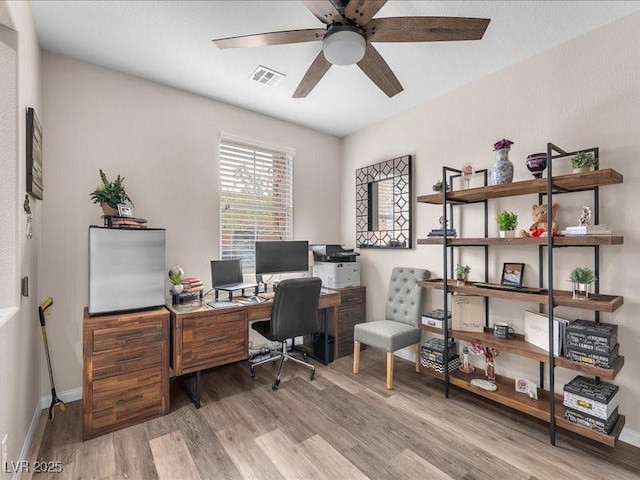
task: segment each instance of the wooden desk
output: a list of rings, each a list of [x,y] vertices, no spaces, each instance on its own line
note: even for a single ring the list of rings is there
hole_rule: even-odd
[[[257,303],[238,303],[237,306],[213,309],[206,304],[212,298],[206,298],[181,305],[166,305],[170,312],[171,324],[170,330],[171,338],[170,343],[171,347],[170,362],[175,374],[198,409],[200,405],[201,371],[209,368],[248,359],[248,330],[250,321],[270,318],[273,301],[265,301]],[[319,310],[324,311],[324,331],[329,332],[329,326],[337,316],[337,310],[342,298],[338,292],[323,292],[320,297]],[[195,386],[192,390],[180,376],[195,373]],[[328,342],[328,337],[325,333],[325,342]]]

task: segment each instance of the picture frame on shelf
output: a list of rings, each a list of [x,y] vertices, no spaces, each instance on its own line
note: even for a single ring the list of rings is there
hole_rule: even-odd
[[[503,266],[501,281],[501,285],[508,285],[518,287],[522,287],[523,283],[524,270],[525,264],[521,263],[505,262]]]
[[[43,151],[42,147],[43,131],[35,111],[32,107],[28,107],[26,114],[26,191],[35,198],[41,200],[43,199]]]
[[[121,217],[133,217],[133,211],[131,206],[126,204],[119,204],[117,205],[118,209],[118,215]]]

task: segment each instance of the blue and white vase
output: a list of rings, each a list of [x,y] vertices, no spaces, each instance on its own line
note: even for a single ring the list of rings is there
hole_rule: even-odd
[[[506,148],[495,150],[496,158],[494,163],[491,168],[491,180],[493,185],[497,185],[501,184],[510,183],[513,181],[514,166],[508,157],[508,155],[510,149]]]

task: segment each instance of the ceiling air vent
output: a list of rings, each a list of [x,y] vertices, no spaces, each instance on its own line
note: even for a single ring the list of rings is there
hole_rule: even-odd
[[[250,77],[254,81],[269,86],[274,86],[280,82],[285,76],[285,75],[263,66],[259,65]]]

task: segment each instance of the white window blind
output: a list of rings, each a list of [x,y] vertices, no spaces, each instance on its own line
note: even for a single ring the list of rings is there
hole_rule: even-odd
[[[266,148],[222,137],[220,144],[220,190],[221,226],[220,231],[221,259],[241,258],[244,272],[255,272],[255,242],[265,240],[291,240],[293,236],[293,155],[289,152]]]

